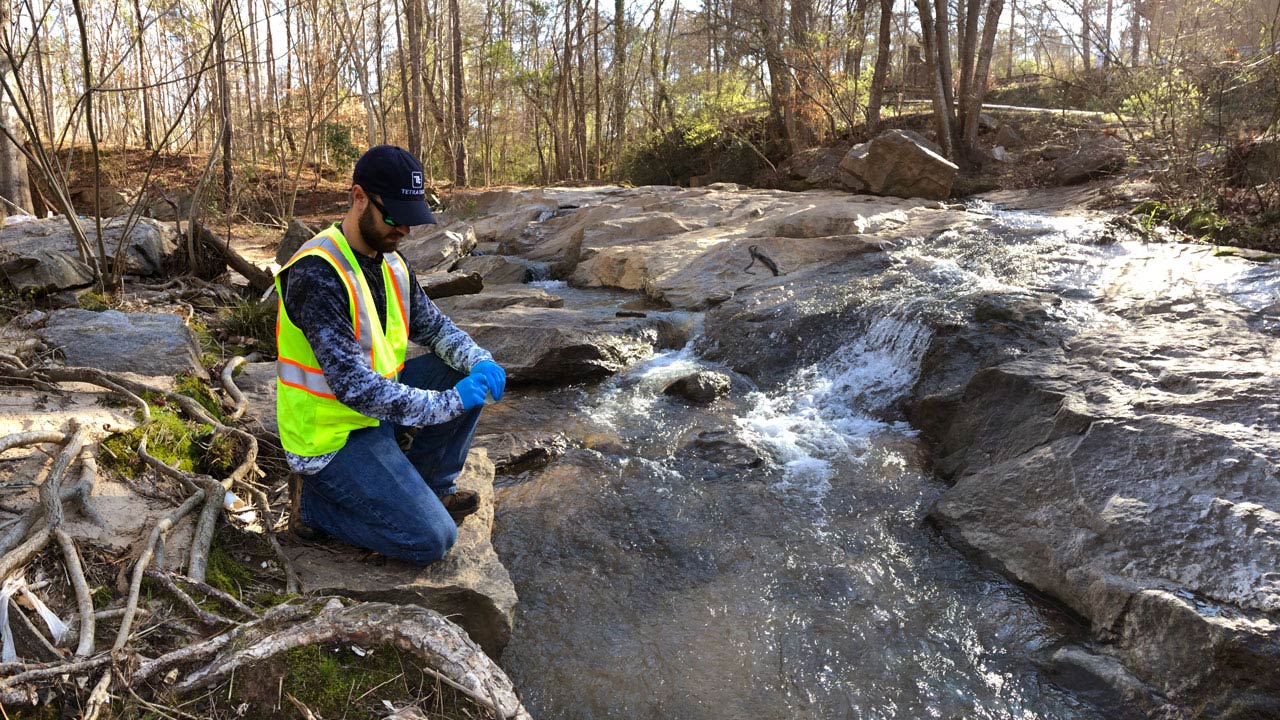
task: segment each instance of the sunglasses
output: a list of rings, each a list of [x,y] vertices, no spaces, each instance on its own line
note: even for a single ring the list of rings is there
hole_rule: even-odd
[[[391,218],[385,206],[383,205],[371,195],[366,195],[371,204],[381,213],[383,222],[390,227],[397,227],[402,226],[392,218]]]

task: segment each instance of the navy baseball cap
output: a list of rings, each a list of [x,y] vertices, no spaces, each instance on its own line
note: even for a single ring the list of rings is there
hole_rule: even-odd
[[[387,211],[387,215],[398,224],[408,226],[437,223],[426,201],[426,190],[422,165],[412,154],[401,148],[390,145],[380,145],[370,149],[358,159],[353,174],[353,184],[358,184],[368,193],[377,195]]]

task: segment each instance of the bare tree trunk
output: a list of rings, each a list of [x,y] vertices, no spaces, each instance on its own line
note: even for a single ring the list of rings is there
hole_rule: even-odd
[[[147,53],[145,49],[145,22],[139,0],[134,0],[133,5],[135,11],[137,68],[143,119],[143,129],[142,136],[144,148],[148,150],[153,149],[152,113],[150,92],[146,62]]]
[[[225,53],[225,13],[227,8],[223,0],[214,0],[215,47],[216,59],[216,80],[218,89],[221,127],[222,167],[222,211],[229,216],[232,211],[233,175],[232,162],[232,123],[228,77]]]
[[[405,0],[405,31],[408,37],[408,71],[406,93],[406,127],[409,152],[422,160],[423,140],[421,118],[423,77],[422,20],[421,0]],[[401,58],[402,71],[405,59]]]
[[[1090,12],[1091,10],[1089,0],[1081,0],[1081,17],[1082,21],[1081,36],[1081,54],[1083,66],[1083,70],[1087,72],[1091,67],[1092,54],[1091,51],[1091,34]]]
[[[463,71],[460,9],[458,0],[449,0],[451,28],[451,74],[454,128],[454,150],[453,154],[455,187],[464,187],[469,186],[468,155],[466,143],[466,128],[467,112],[464,102],[464,75]]]
[[[1016,34],[1017,0],[1012,0],[1009,27],[1008,59],[1006,69],[1006,78],[1012,78],[1014,70],[1015,40]]]
[[[1130,57],[1130,67],[1137,67],[1139,63],[1142,31],[1141,33],[1141,26],[1140,5],[1139,0],[1130,0],[1132,9],[1130,31],[1131,36]]]
[[[955,128],[954,100],[952,88],[953,76],[953,68],[950,47],[950,26],[947,0],[935,0],[935,7],[937,12],[934,25],[935,48],[937,48],[938,70],[944,101],[943,109],[947,116],[948,126]],[[930,81],[932,85],[932,76]]]
[[[893,0],[879,0],[880,12],[879,28],[877,44],[877,53],[869,95],[866,125],[869,136],[873,136],[878,132],[880,123],[880,112],[885,84],[887,78],[890,56],[890,38],[892,27]]]
[[[969,96],[965,98],[965,106],[963,148],[967,160],[972,160],[978,153],[977,135],[980,123],[979,118],[982,102],[985,95],[988,76],[1000,16],[1003,10],[1003,0],[989,0],[972,84]]]
[[[626,105],[625,69],[627,54],[627,32],[624,0],[614,0],[614,52],[613,65],[611,69],[613,86],[613,101],[611,127],[613,146],[612,160],[616,178],[621,161],[625,133]]]
[[[939,145],[947,157],[953,156],[950,110],[946,107],[946,100],[942,85],[941,75],[939,71],[938,58],[939,49],[936,45],[938,36],[935,26],[929,0],[915,0],[921,24],[921,36],[925,46],[926,67],[929,77],[934,112],[933,116]]]
[[[1103,43],[1103,48],[1104,52],[1103,61],[1104,67],[1109,67],[1112,63],[1112,41],[1114,6],[1114,0],[1107,0],[1105,20],[1105,37]]]

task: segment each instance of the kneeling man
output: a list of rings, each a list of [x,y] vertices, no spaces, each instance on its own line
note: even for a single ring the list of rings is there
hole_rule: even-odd
[[[307,540],[327,535],[396,558],[426,565],[443,557],[456,541],[458,524],[479,507],[476,493],[456,490],[455,481],[463,467],[486,394],[500,400],[507,379],[501,367],[429,300],[396,248],[412,226],[436,222],[426,202],[422,166],[409,152],[393,146],[378,146],[365,153],[355,165],[350,206],[344,218],[305,243],[275,277],[279,302],[277,330],[277,408],[279,431],[290,467],[291,531]],[[411,339],[431,352],[406,362],[406,348]]]

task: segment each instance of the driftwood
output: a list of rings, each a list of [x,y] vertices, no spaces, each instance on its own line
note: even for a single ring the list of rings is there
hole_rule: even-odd
[[[274,286],[274,277],[269,273],[264,271],[241,256],[226,243],[221,240],[211,231],[201,224],[197,229],[197,236],[201,246],[216,253],[228,265],[247,279],[251,290],[256,293],[261,293]]]

